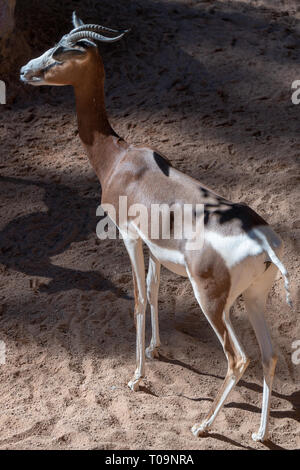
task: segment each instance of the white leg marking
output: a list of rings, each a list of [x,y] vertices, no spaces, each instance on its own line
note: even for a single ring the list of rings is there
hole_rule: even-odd
[[[139,384],[145,372],[145,314],[147,302],[145,284],[145,275],[144,258],[141,239],[136,240],[124,239],[124,242],[128,252],[132,265],[133,272],[135,279],[135,307],[136,329],[136,370],[133,379],[128,384],[133,391],[137,391],[139,387]]]
[[[264,315],[265,306],[267,295],[276,275],[276,270],[275,266],[271,266],[255,284],[245,291],[243,295],[245,300],[247,312],[257,338],[261,352],[263,369],[264,376],[263,391],[262,410],[260,426],[258,432],[253,434],[252,437],[255,441],[263,441],[268,439],[268,430],[270,403],[271,393],[277,358],[274,352],[268,327]]]
[[[214,421],[222,407],[226,399],[234,386],[237,382],[237,381],[236,377],[232,376],[233,377],[230,377],[216,406],[213,413],[211,415],[208,419],[203,420],[201,424],[197,423],[193,426],[191,430],[193,434],[197,437],[204,435],[209,431]]]
[[[152,336],[151,341],[149,346],[146,350],[146,355],[149,359],[153,359],[154,357],[158,357],[158,353],[157,349],[160,345],[159,327],[158,312],[158,294],[160,278],[160,263],[150,254],[149,262],[149,266],[147,278],[147,296],[151,311]]]

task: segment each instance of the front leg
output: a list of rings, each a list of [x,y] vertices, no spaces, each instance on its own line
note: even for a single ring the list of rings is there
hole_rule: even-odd
[[[135,308],[134,312],[136,328],[136,370],[133,379],[127,384],[133,391],[137,391],[139,388],[139,384],[145,373],[145,316],[147,301],[145,283],[145,273],[144,258],[141,239],[123,239],[131,261],[133,273],[134,286]]]
[[[161,265],[153,256],[150,251],[148,274],[147,277],[147,296],[151,311],[152,336],[151,341],[149,346],[146,350],[146,355],[149,359],[153,359],[158,356],[158,348],[160,345],[159,327],[158,314],[158,294],[160,278],[160,269]]]

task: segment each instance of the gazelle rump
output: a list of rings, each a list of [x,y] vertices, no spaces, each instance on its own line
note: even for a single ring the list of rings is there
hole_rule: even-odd
[[[253,438],[262,441],[267,439],[270,402],[276,359],[264,314],[267,296],[279,269],[284,279],[288,303],[290,303],[287,271],[280,260],[283,248],[281,239],[262,218],[246,205],[233,203],[218,195],[198,181],[173,168],[168,160],[151,149],[128,144],[114,132],[109,123],[105,107],[104,88],[104,68],[95,41],[113,42],[121,39],[127,31],[118,31],[101,26],[85,24],[73,13],[74,29],[62,38],[58,44],[38,58],[31,61],[21,69],[21,80],[32,85],[72,85],[75,92],[79,134],[92,165],[100,181],[102,189],[102,204],[112,204],[116,209],[116,222],[121,233],[128,233],[123,239],[132,265],[135,300],[136,340],[136,371],[129,385],[132,390],[137,390],[145,372],[145,354],[150,358],[157,356],[160,344],[158,320],[158,294],[161,264],[179,275],[189,278],[196,298],[204,314],[221,342],[228,364],[227,372],[223,383],[204,420],[192,428],[193,433],[198,436],[208,432],[230,392],[242,376],[249,362],[230,321],[230,310],[239,295],[243,294],[249,319],[255,332],[261,352],[264,378],[262,411],[260,428]],[[152,204],[166,204],[170,207],[175,203],[180,206],[202,204],[205,212],[194,217],[203,217],[202,246],[197,250],[190,250],[188,238],[175,239],[153,238],[138,225],[134,216],[119,224],[118,211],[119,196],[127,196],[128,205],[141,204],[150,212]],[[147,302],[151,305],[152,337],[149,347],[145,350],[145,317]],[[148,274],[146,278],[142,242],[148,246],[150,253]]]

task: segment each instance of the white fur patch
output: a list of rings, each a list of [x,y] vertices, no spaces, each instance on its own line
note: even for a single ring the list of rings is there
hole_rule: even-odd
[[[209,242],[213,249],[220,254],[226,265],[229,269],[238,264],[244,259],[250,256],[256,256],[262,253],[264,249],[258,241],[252,230],[250,232],[234,236],[226,236],[210,231],[205,231],[205,241]]]
[[[146,238],[139,228],[140,227],[134,226],[135,229],[144,242],[148,247],[155,258],[168,269],[176,274],[187,277],[184,253],[180,252],[180,251],[159,246],[152,241]]]

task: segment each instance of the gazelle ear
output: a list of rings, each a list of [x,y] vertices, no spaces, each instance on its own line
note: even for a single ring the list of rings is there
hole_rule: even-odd
[[[75,11],[74,11],[72,15],[72,21],[74,28],[80,27],[80,26],[84,24],[84,23],[77,15]]]
[[[53,59],[58,60],[56,61],[62,62],[68,59],[76,58],[77,57],[81,55],[85,54],[85,50],[78,49],[74,48],[69,48],[62,46],[60,46],[54,51],[52,55]]]

